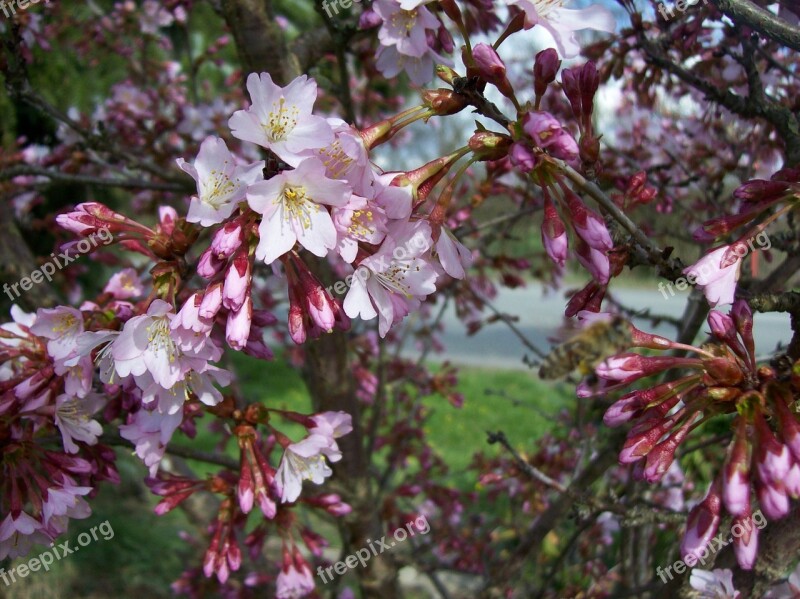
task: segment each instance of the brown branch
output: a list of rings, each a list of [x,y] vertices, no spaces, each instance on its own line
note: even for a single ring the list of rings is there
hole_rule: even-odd
[[[796,51],[800,51],[800,29],[754,3],[748,0],[711,0],[725,15],[731,18],[735,23],[747,25],[764,36]]]
[[[517,465],[526,475],[535,480],[562,493],[566,494],[570,493],[570,489],[544,473],[522,458],[519,454],[510,444],[503,431],[493,433],[487,430],[487,441],[489,444],[500,443],[508,452],[512,457]]]
[[[172,444],[167,446],[165,452],[182,458],[203,462],[220,466],[233,471],[239,471],[239,464],[238,460],[222,454],[203,451],[187,447]],[[108,445],[116,446],[131,447],[131,442],[117,435],[103,434],[99,439],[101,443]]]
[[[785,145],[787,166],[793,166],[800,163],[800,123],[794,113],[788,108],[768,98],[762,94],[743,98],[726,89],[721,88],[705,80],[681,65],[674,62],[664,53],[657,42],[646,37],[643,31],[638,31],[637,38],[640,46],[653,64],[674,75],[681,81],[703,93],[708,100],[712,101],[745,118],[762,118],[771,124],[781,137]],[[751,91],[754,82],[749,80]],[[718,0],[724,2],[729,0]]]

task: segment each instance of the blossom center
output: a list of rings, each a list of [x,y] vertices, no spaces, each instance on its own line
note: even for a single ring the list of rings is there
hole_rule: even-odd
[[[306,192],[305,187],[301,186],[297,187],[292,186],[288,186],[284,188],[282,196],[282,206],[286,212],[284,215],[285,220],[294,220],[300,223],[305,230],[311,227],[311,213],[319,211],[319,206],[306,196]]]
[[[54,333],[61,334],[67,333],[75,327],[77,320],[73,314],[69,313],[62,313],[57,316],[56,322],[52,329]]]
[[[170,328],[168,318],[158,318],[146,327],[149,347],[153,352],[165,351],[170,362],[174,362],[176,358],[177,352],[174,342],[170,335]]]
[[[317,455],[306,458],[301,457],[291,451],[287,452],[289,460],[293,470],[299,474],[302,480],[312,480],[314,476],[312,469],[312,465],[319,464],[320,462],[324,463],[324,459],[321,455]]]
[[[64,402],[58,409],[57,412],[61,418],[75,422],[84,422],[88,421],[88,416],[80,407],[76,398]]]
[[[353,163],[353,159],[345,153],[341,146],[340,140],[336,140],[330,147],[319,150],[322,161],[328,172],[330,178],[337,179],[342,179],[348,171]]]
[[[214,208],[218,209],[233,192],[235,189],[235,185],[225,173],[217,170],[212,170],[201,195],[200,200]]]
[[[417,8],[409,11],[405,10],[400,10],[392,15],[390,20],[392,28],[401,29],[405,29],[408,34],[415,26],[418,14]]]
[[[387,290],[401,294],[410,299],[412,295],[409,288],[405,283],[405,278],[410,268],[409,264],[392,263],[386,271],[376,274],[378,280]],[[416,270],[420,270],[417,265]]]
[[[289,133],[294,129],[297,124],[299,113],[299,109],[295,106],[287,106],[285,98],[281,97],[278,101],[273,103],[273,109],[269,112],[267,123],[262,125],[269,142],[275,142],[284,141]]]
[[[372,233],[372,222],[374,219],[372,210],[355,210],[352,215],[351,222],[348,228],[349,233],[354,236],[366,237]]]

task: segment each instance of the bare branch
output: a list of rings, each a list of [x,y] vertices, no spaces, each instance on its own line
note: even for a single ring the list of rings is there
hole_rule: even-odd
[[[746,25],[757,31],[766,37],[780,43],[789,48],[800,51],[800,28],[786,22],[767,10],[748,0],[711,0],[715,5],[735,22]]]

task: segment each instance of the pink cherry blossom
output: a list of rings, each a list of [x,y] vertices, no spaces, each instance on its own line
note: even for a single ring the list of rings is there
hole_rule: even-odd
[[[327,464],[323,453],[330,450],[330,443],[328,438],[322,435],[312,434],[297,443],[290,444],[285,450],[276,474],[276,481],[281,491],[281,502],[290,503],[296,500],[301,493],[303,481],[308,480],[318,485],[323,483],[325,478],[331,475],[332,471]],[[338,457],[334,453],[331,461],[336,461],[342,456],[339,452]]]
[[[523,122],[523,127],[525,131],[539,147],[546,149],[554,156],[569,162],[577,158],[579,151],[578,145],[574,138],[552,114],[544,111],[534,111],[525,115]]]
[[[82,497],[92,492],[92,487],[76,485],[73,480],[65,476],[61,486],[47,488],[45,500],[42,505],[42,515],[43,521],[46,525],[53,518],[65,516],[76,519],[85,519],[92,513],[88,504]]]
[[[42,523],[25,512],[21,511],[16,514],[9,512],[0,525],[0,560],[26,555],[34,543],[47,545],[51,540],[43,529]]]
[[[232,134],[239,139],[255,143],[271,150],[283,160],[292,166],[297,166],[302,159],[305,151],[311,149],[323,148],[334,141],[334,136],[330,126],[324,118],[312,114],[313,106],[317,96],[317,83],[305,75],[299,76],[283,88],[275,84],[268,73],[251,73],[247,80],[247,87],[252,103],[249,109],[235,112],[229,121]]]
[[[56,399],[55,422],[61,434],[65,450],[69,453],[77,453],[80,449],[73,441],[77,440],[92,445],[96,444],[103,430],[101,424],[90,417],[103,406],[105,402],[100,394],[91,394],[84,398],[72,397],[62,393]]]
[[[256,258],[268,264],[292,249],[296,242],[317,256],[323,256],[336,247],[337,235],[331,216],[324,205],[340,207],[347,203],[350,189],[346,183],[329,179],[325,176],[325,166],[317,158],[307,158],[301,161],[294,170],[282,172],[268,180],[254,184],[248,191],[247,198],[251,208],[264,216],[259,228],[260,240],[256,250]]]
[[[216,137],[208,137],[203,142],[194,164],[190,164],[179,158],[177,162],[179,167],[194,178],[198,187],[198,195],[192,197],[186,220],[207,227],[221,222],[230,216],[236,208],[238,203],[244,199],[247,187],[262,178],[262,173],[265,163],[262,161],[239,166],[223,140]]]
[[[218,360],[221,354],[220,350],[213,344],[205,344],[202,349],[195,352],[180,349],[171,334],[171,322],[175,316],[170,305],[162,300],[154,300],[145,315],[137,316],[127,321],[120,335],[113,341],[111,351],[116,372],[123,378],[132,375],[136,377],[148,373],[161,386],[168,389],[184,377],[189,370],[203,371],[209,360]]]
[[[406,56],[419,58],[429,50],[425,29],[438,29],[439,22],[426,7],[418,7],[411,10],[404,10],[395,0],[377,0],[373,4],[373,10],[382,18],[383,23],[378,33],[378,39],[383,46],[395,47],[398,53]]]
[[[62,361],[70,356],[75,349],[77,341],[77,336],[83,332],[84,328],[83,316],[79,310],[65,306],[59,306],[52,309],[41,309],[37,310],[36,322],[30,328],[31,332],[48,340],[47,346],[49,355],[57,361]]]
[[[379,315],[379,335],[384,337],[394,322],[400,321],[409,313],[419,307],[421,300],[435,291],[436,271],[428,259],[423,257],[432,245],[430,226],[424,221],[392,224],[389,234],[378,252],[360,262],[343,305],[345,313],[351,318],[358,316],[367,321]]]
[[[696,568],[691,571],[690,580],[691,587],[697,591],[703,597],[712,597],[718,599],[738,599],[741,595],[733,585],[733,574],[731,570],[727,569],[715,569],[710,571]]]
[[[402,53],[394,46],[386,46],[382,45],[377,52],[376,66],[384,77],[391,78],[395,77],[402,72],[406,73],[415,85],[422,86],[430,82],[436,62],[446,63],[448,60],[439,60],[440,56],[431,51],[419,56],[410,56]]]
[[[351,186],[354,194],[369,197],[373,194],[372,186],[375,175],[364,141],[359,131],[341,119],[328,117],[327,121],[333,130],[335,138],[331,144],[321,148],[307,151],[305,155],[317,157],[324,165],[326,169],[326,176],[331,179],[344,180]]]
[[[137,412],[126,425],[120,425],[120,435],[134,443],[136,455],[140,458],[149,469],[150,476],[155,476],[167,445],[183,419],[182,410],[172,414],[162,413],[156,410],[150,410],[142,409]]]
[[[135,269],[131,268],[125,268],[111,276],[108,282],[104,288],[104,293],[109,293],[119,300],[123,300],[141,296],[144,292],[144,287]]]
[[[295,599],[306,596],[314,590],[315,586],[314,580],[309,567],[299,570],[291,566],[286,570],[279,573],[276,584],[277,584],[276,599]]]
[[[353,194],[346,204],[332,210],[333,222],[338,234],[337,251],[345,262],[352,263],[357,255],[359,241],[374,245],[378,245],[385,237],[387,230],[387,218],[384,210],[366,198]]]

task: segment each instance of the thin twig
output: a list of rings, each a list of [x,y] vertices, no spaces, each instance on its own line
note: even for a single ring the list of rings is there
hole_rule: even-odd
[[[495,433],[487,431],[487,442],[490,444],[499,443],[510,453],[518,467],[528,476],[562,493],[568,493],[569,489],[565,486],[547,475],[522,458],[510,444],[502,430]]]

